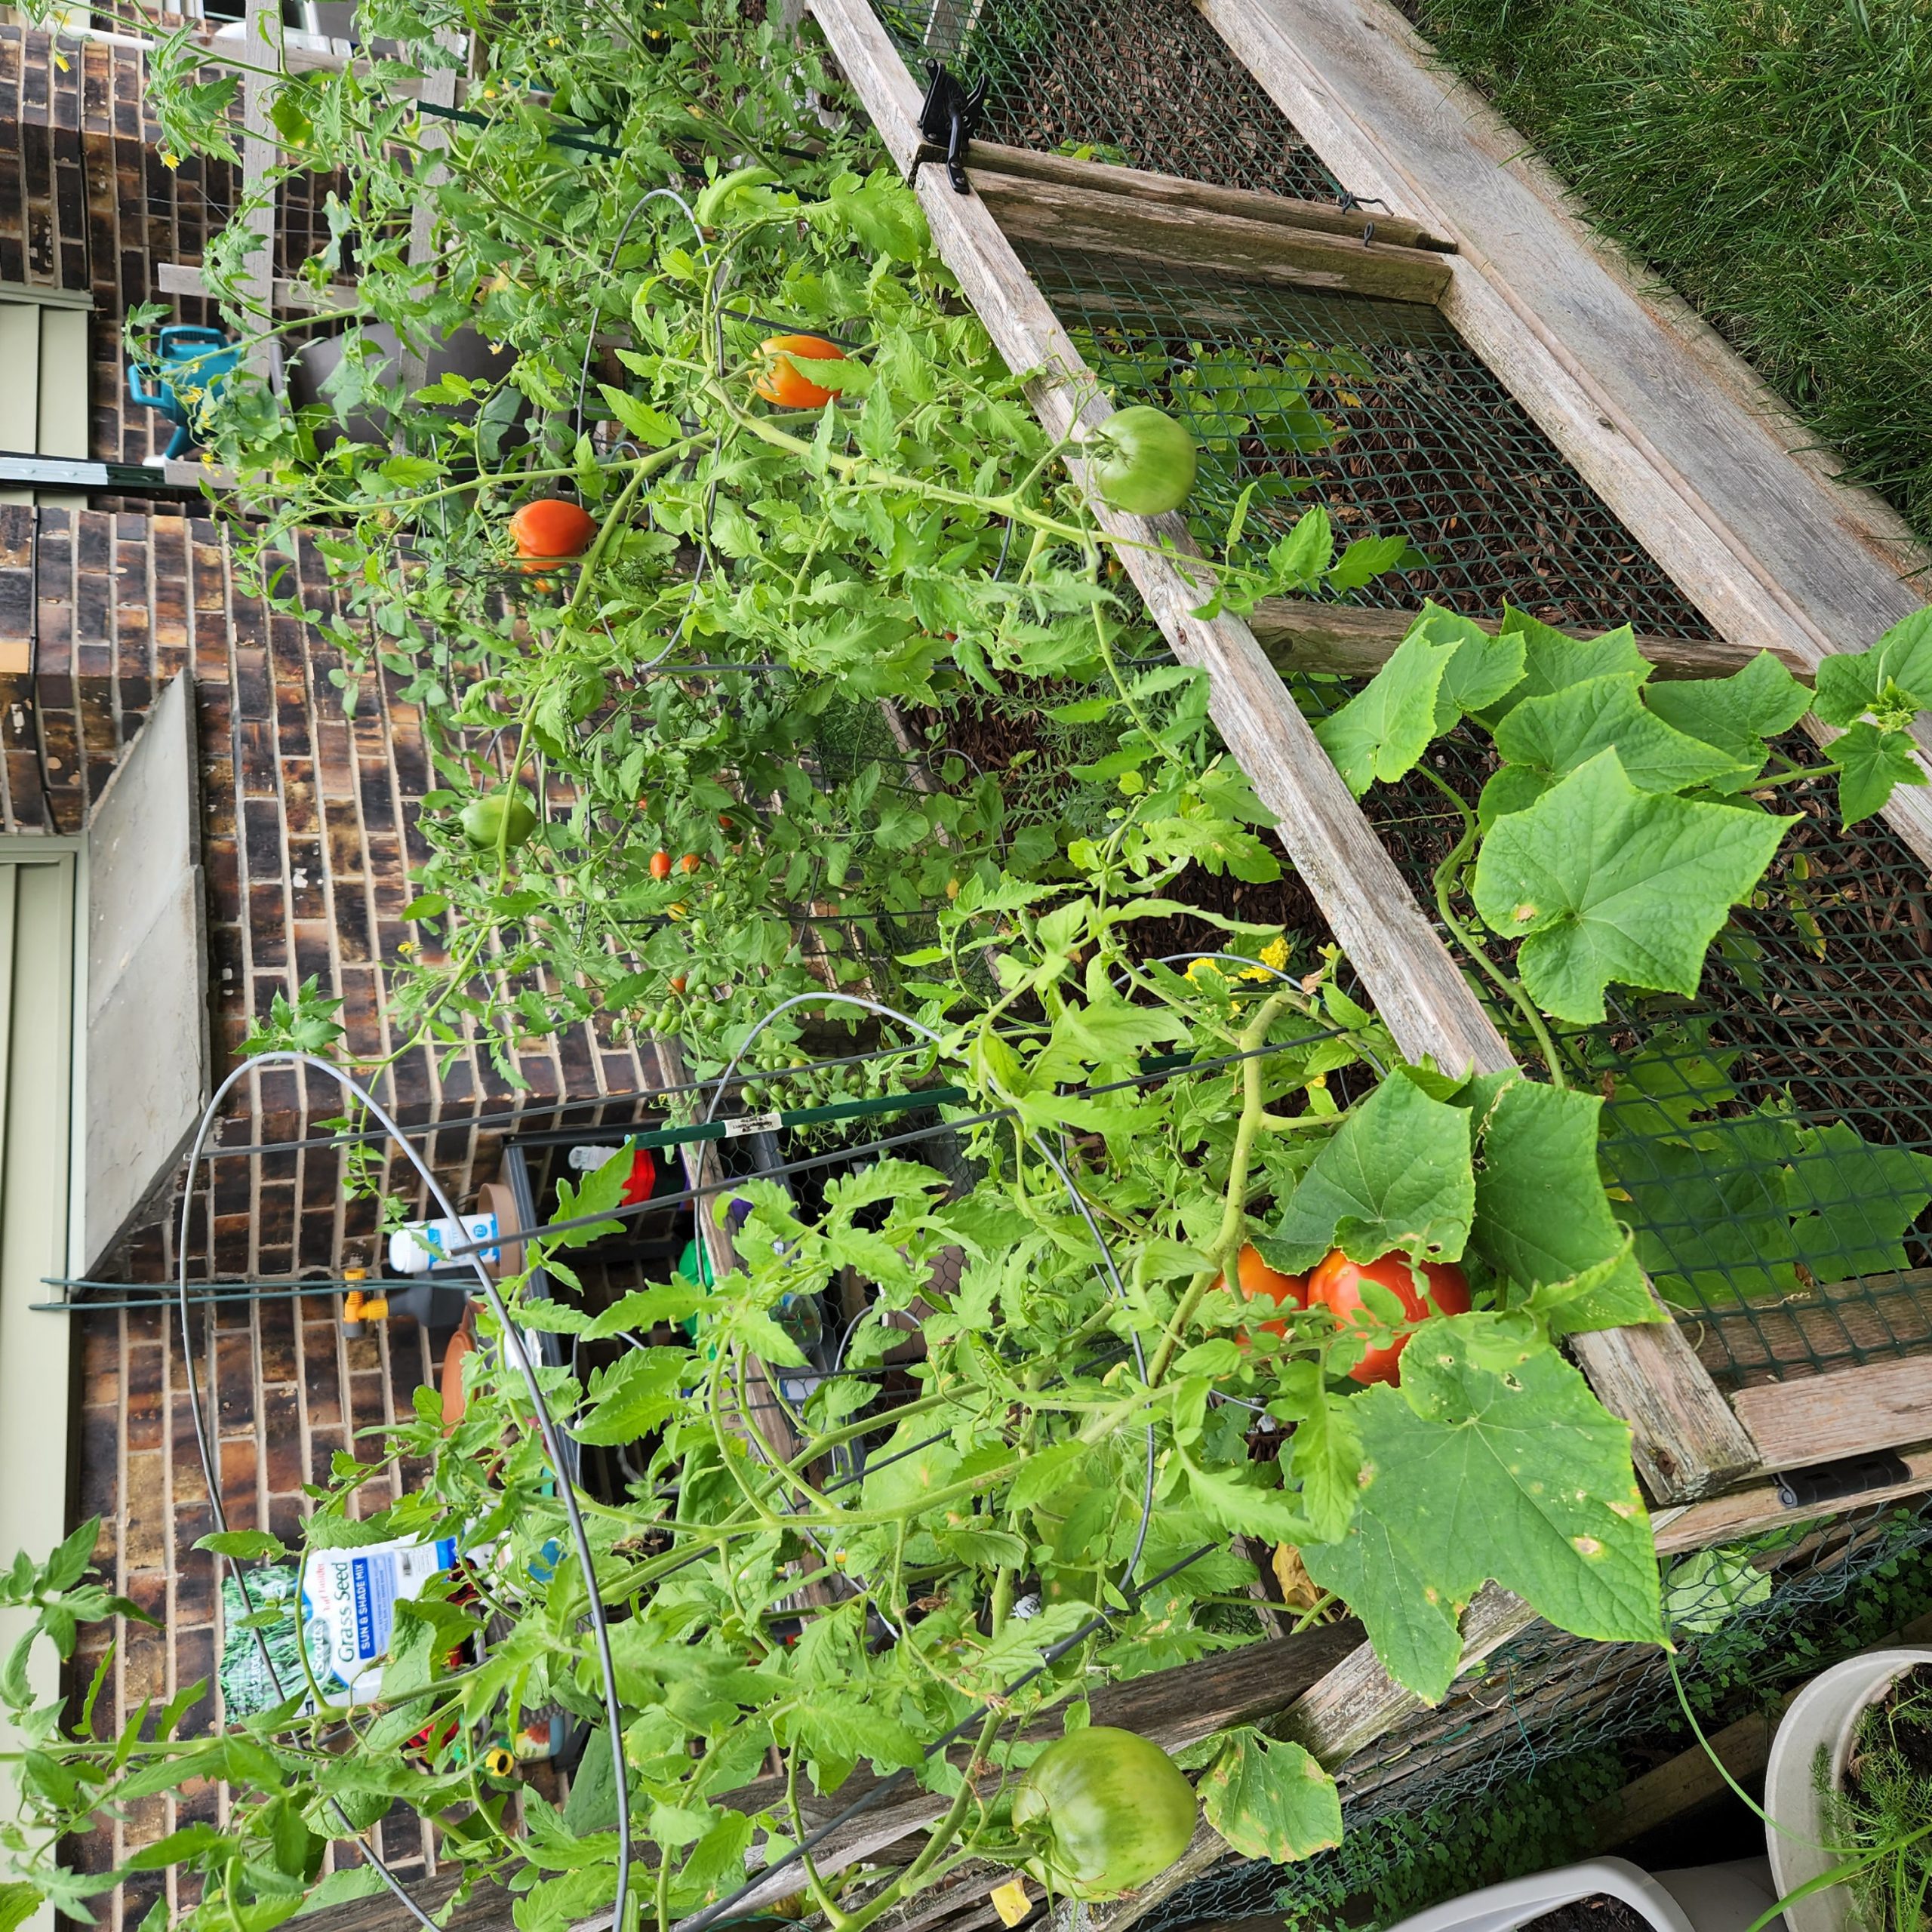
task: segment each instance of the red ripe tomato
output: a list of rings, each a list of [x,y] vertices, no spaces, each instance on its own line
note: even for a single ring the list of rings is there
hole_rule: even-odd
[[[557,559],[580,555],[595,538],[598,526],[580,504],[560,499],[540,499],[523,505],[509,520],[509,532],[520,555],[528,558]]]
[[[672,860],[668,851],[660,849],[653,855],[648,864],[651,876],[655,879],[662,880],[669,878],[672,869]]]
[[[761,397],[786,409],[818,409],[841,392],[838,386],[823,386],[807,379],[787,357],[798,361],[835,361],[845,359],[844,352],[832,342],[817,337],[789,334],[768,338],[761,346],[768,361],[754,379],[753,387]]]
[[[1451,1264],[1420,1263],[1420,1272],[1426,1281],[1426,1300],[1407,1256],[1396,1252],[1359,1265],[1334,1249],[1318,1265],[1308,1279],[1307,1306],[1326,1307],[1343,1327],[1366,1328],[1377,1324],[1366,1315],[1357,1318],[1364,1302],[1361,1284],[1366,1279],[1392,1291],[1401,1300],[1406,1320],[1415,1323],[1432,1314],[1454,1315],[1468,1312],[1472,1304],[1466,1279],[1460,1269]],[[1403,1333],[1387,1348],[1371,1348],[1347,1374],[1360,1383],[1399,1382],[1398,1358],[1411,1337]]]
[[[701,861],[696,854],[687,854],[678,860],[679,869],[686,874],[694,873],[699,869]]]
[[[1268,1300],[1279,1306],[1304,1309],[1309,1305],[1309,1289],[1302,1277],[1284,1274],[1269,1266],[1252,1243],[1243,1246],[1238,1256],[1236,1272],[1241,1294],[1248,1300]],[[1289,1324],[1284,1319],[1258,1324],[1261,1332],[1284,1337]],[[1213,1284],[1218,1289],[1226,1286],[1224,1275]]]

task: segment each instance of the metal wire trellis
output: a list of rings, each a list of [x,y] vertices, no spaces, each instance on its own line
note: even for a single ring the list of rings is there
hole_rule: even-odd
[[[1654,1646],[1592,1643],[1539,1623],[1457,1683],[1439,1707],[1423,1710],[1349,1760],[1337,1773],[1347,1833],[1343,1847],[1294,1867],[1229,1860],[1180,1891],[1141,1922],[1142,1932],[1253,1917],[1319,1894],[1361,1860],[1361,1835],[1392,1820],[1417,1817],[1449,1801],[1466,1817],[1548,1768],[1644,1740],[1672,1750],[1690,1745],[1665,1652]],[[1718,1555],[1679,1559],[1666,1571],[1665,1599],[1680,1678],[1700,1718],[1740,1715],[1932,1607],[1932,1503],[1912,1508],[1887,1506],[1827,1523],[1763,1534]],[[1388,1842],[1399,1860],[1402,1835],[1390,1832]]]
[[[1715,1373],[1734,1382],[1889,1356],[1932,1340],[1932,1235],[1922,1225],[1932,1194],[1932,912],[1921,869],[1881,821],[1842,835],[1826,823],[1823,798],[1807,798],[1807,811],[1758,895],[1721,939],[1694,1000],[1626,994],[1571,1049],[1607,1096],[1605,1170],[1639,1253]],[[1413,608],[1425,596],[1473,614],[1494,614],[1505,601],[1583,635],[1629,623],[1651,635],[1708,637],[1709,628],[1439,313],[1420,306],[1226,283],[1034,247],[1028,265],[1101,378],[1119,395],[1147,395],[1186,416],[1207,449],[1192,507],[1211,541],[1251,485],[1247,543],[1263,546],[1318,501],[1343,534],[1403,537],[1411,561],[1361,587],[1364,601]],[[1463,820],[1421,777],[1371,792],[1364,808],[1424,903]],[[1431,752],[1438,775],[1472,804],[1494,765],[1484,740],[1465,728]],[[1344,702],[1352,688],[1338,679],[1294,679],[1297,700],[1318,715]],[[1810,749],[1801,740],[1784,749],[1800,764]]]
[[[1021,249],[1028,268],[1105,385],[1119,395],[1147,395],[1187,420],[1204,451],[1189,512],[1211,540],[1224,533],[1241,491],[1252,485],[1244,550],[1263,549],[1316,503],[1325,506],[1339,537],[1404,537],[1420,557],[1363,586],[1364,602],[1412,608],[1425,597],[1478,614],[1494,614],[1505,598],[1555,626],[1607,630],[1627,621],[1641,632],[1706,638],[1710,629],[1438,309],[1421,305],[1254,285],[1029,244]]]
[[[876,0],[881,19],[912,62],[941,57],[989,88],[979,131],[985,139],[1034,149],[1086,151],[1103,160],[1298,198],[1336,202],[1341,186],[1187,0],[1149,0],[1128,10],[1085,0]]]

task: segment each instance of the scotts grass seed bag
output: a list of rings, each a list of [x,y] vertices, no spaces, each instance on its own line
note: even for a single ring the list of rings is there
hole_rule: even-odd
[[[349,1706],[374,1699],[378,1694],[383,1665],[389,1648],[396,1602],[416,1597],[429,1579],[455,1566],[457,1539],[448,1537],[429,1543],[408,1538],[349,1548],[310,1552],[303,1561],[300,1607],[316,1676],[325,1703]]]

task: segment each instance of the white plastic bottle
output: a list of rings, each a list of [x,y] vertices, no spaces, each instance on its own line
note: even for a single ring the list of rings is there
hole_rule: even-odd
[[[394,1272],[407,1276],[423,1274],[448,1261],[448,1250],[485,1241],[492,1244],[477,1257],[487,1265],[494,1265],[500,1258],[496,1243],[500,1226],[495,1214],[480,1212],[457,1218],[440,1218],[405,1225],[391,1235],[389,1248],[389,1265]],[[471,1257],[466,1254],[457,1258],[466,1264]]]

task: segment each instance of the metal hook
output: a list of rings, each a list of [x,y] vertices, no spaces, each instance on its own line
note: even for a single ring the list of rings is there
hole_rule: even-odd
[[[1338,192],[1338,206],[1343,214],[1373,206],[1389,211],[1389,204],[1378,198],[1358,198],[1344,188]],[[1371,220],[1366,223],[1361,238],[1365,245],[1373,242],[1376,223]]]
[[[919,132],[926,143],[945,147],[946,172],[955,192],[963,195],[971,192],[964,171],[967,151],[989,91],[989,77],[983,76],[969,89],[940,60],[926,63],[929,85],[920,112]]]

